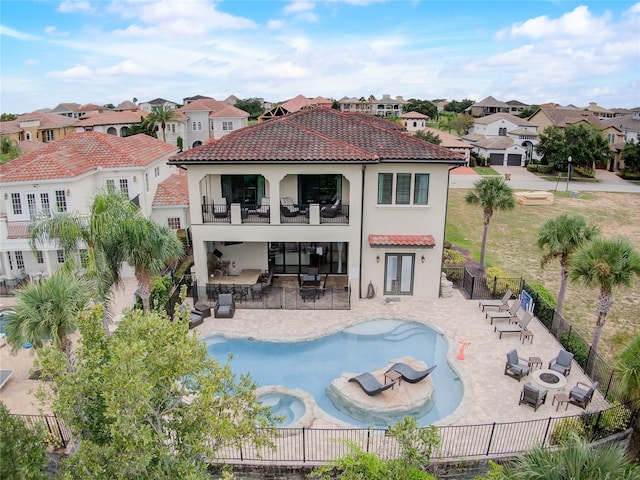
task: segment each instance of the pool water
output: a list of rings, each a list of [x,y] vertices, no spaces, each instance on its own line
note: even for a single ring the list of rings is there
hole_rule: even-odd
[[[269,393],[258,397],[258,399],[264,406],[269,406],[273,414],[281,417],[281,421],[276,425],[283,427],[289,426],[294,422],[300,419],[305,414],[305,404],[299,399],[290,395],[279,393]]]
[[[428,425],[453,413],[460,403],[463,395],[463,385],[457,375],[450,367],[446,358],[448,347],[444,338],[432,329],[419,323],[394,320],[374,320],[357,325],[338,333],[314,340],[292,343],[261,342],[250,340],[228,339],[222,336],[213,336],[204,340],[211,355],[221,362],[225,362],[229,354],[233,353],[232,370],[237,374],[250,373],[253,380],[260,386],[281,385],[288,389],[300,388],[312,395],[319,407],[331,416],[354,425],[369,426],[336,408],[325,393],[325,389],[344,372],[357,374],[384,368],[390,360],[407,356],[423,361],[429,366],[437,364],[437,368],[430,375],[434,383],[434,391],[430,407],[418,418],[419,426]]]

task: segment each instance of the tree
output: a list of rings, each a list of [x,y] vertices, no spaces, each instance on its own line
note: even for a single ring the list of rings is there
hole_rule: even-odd
[[[144,134],[157,139],[156,129],[155,131],[155,125],[150,124],[146,122],[141,117],[141,123],[136,124],[132,124],[127,130],[125,136],[127,137],[140,134]]]
[[[264,105],[262,99],[258,98],[246,98],[248,99],[239,100],[234,106],[238,108],[249,113],[249,120],[255,120],[259,117],[265,112]]]
[[[474,182],[474,189],[468,192],[465,197],[465,201],[472,205],[480,205],[483,211],[483,216],[484,226],[482,239],[480,267],[483,272],[486,267],[485,257],[489,226],[491,218],[496,210],[509,210],[515,208],[515,201],[513,197],[513,191],[500,176],[490,176]]]
[[[414,111],[422,114],[427,116],[432,119],[437,118],[437,107],[431,102],[427,100],[421,100],[411,98],[413,99],[409,99],[407,104],[404,104],[402,108],[404,113]]]
[[[149,299],[151,292],[150,286],[154,277],[164,271],[169,263],[175,263],[183,254],[183,244],[178,239],[174,231],[140,215],[125,226],[126,237],[121,240],[127,245],[126,261],[133,267],[138,284],[138,294],[142,300],[143,310],[148,311],[150,307]]]
[[[568,158],[569,154],[564,139],[563,131],[558,127],[553,125],[546,127],[539,136],[539,142],[535,147],[536,151],[541,157],[541,163],[553,166],[558,169],[566,169],[568,165]]]
[[[54,410],[64,419],[79,442],[79,449],[61,462],[62,478],[209,479],[208,461],[217,458],[220,449],[252,445],[258,448],[271,446],[267,436],[275,434],[269,427],[273,421],[269,408],[259,402],[254,393],[256,386],[247,375],[236,379],[229,364],[222,365],[208,354],[206,347],[188,328],[188,309],[171,323],[164,314],[133,311],[125,316],[112,336],[106,337],[101,326],[102,307],[98,306],[93,312],[78,319],[82,341],[74,353],[74,360],[68,361],[53,349],[47,349],[40,362],[43,373],[53,380],[41,386],[40,395],[50,399]]]
[[[534,113],[536,113],[540,106],[533,104],[528,107],[524,108],[518,115],[518,117],[523,118],[527,118],[531,117]]]
[[[332,106],[331,107],[332,109],[340,111],[341,109],[340,104],[338,100],[334,99],[332,102]]]
[[[16,141],[7,136],[0,138],[0,165],[1,165],[18,157],[21,155],[21,151]]]
[[[622,480],[640,480],[640,467],[629,462],[625,457],[624,450],[614,443],[594,448],[576,434],[572,434],[562,450],[551,450],[542,446],[536,446],[506,466],[503,478],[507,480],[529,480],[534,479],[557,480],[607,480],[611,479]]]
[[[459,115],[454,118],[451,123],[450,128],[454,129],[459,136],[465,135],[473,124],[475,119],[469,115],[463,114],[465,115]]]
[[[594,224],[589,224],[583,216],[576,214],[562,214],[545,221],[539,229],[536,242],[539,249],[543,254],[541,261],[542,269],[552,260],[557,259],[560,263],[561,270],[560,275],[560,285],[556,310],[560,315],[562,313],[570,263],[573,253],[600,233],[599,227]]]
[[[175,110],[169,106],[164,104],[162,105],[156,105],[152,106],[151,112],[147,116],[144,121],[147,125],[153,125],[155,129],[159,125],[162,131],[162,138],[163,142],[166,142],[166,137],[165,133],[166,127],[166,123],[171,121],[175,118],[176,114]]]
[[[634,411],[640,412],[640,332],[636,334],[623,350],[620,354],[616,366],[616,370],[620,383],[620,392],[624,400],[628,402]],[[629,450],[633,454],[633,458],[638,458],[637,454],[640,450],[640,416],[636,416],[636,418],[632,440],[629,445]]]
[[[102,105],[106,108],[110,109],[114,109],[115,107],[112,103],[108,103],[104,105]]]
[[[609,311],[613,303],[613,289],[618,286],[629,287],[636,276],[640,276],[640,254],[629,240],[622,238],[614,238],[610,239],[596,238],[576,253],[572,262],[569,275],[571,281],[582,284],[588,287],[595,287],[599,289],[599,296],[596,307],[597,317],[587,368],[587,373],[591,373],[595,360],[603,328]]]
[[[440,145],[442,142],[439,135],[430,131],[424,132],[426,131],[416,131],[414,135],[415,137],[436,145]]]
[[[10,414],[4,403],[0,402],[0,477],[4,480],[46,480],[48,477],[45,470],[48,464],[45,434],[42,425],[38,424],[28,427],[23,419]]]
[[[572,156],[572,164],[576,167],[590,169],[597,165],[607,165],[613,158],[613,153],[601,130],[594,125],[582,122],[572,125],[568,125],[562,130],[556,126],[548,126],[539,136],[539,143],[535,148],[546,164],[551,165],[555,168],[563,170],[568,167],[568,157]]]
[[[624,168],[632,173],[640,173],[640,143],[627,142],[622,150],[620,156],[624,163]]]
[[[453,122],[457,116],[454,112],[442,112],[439,116],[438,126],[441,130],[445,130],[451,133],[452,127]]]
[[[17,117],[17,115],[16,114],[8,113],[3,113],[1,114],[0,115],[0,122],[11,121],[16,119]]]
[[[178,148],[180,154],[183,150],[183,138],[180,136],[178,136],[176,140],[176,145]]]
[[[76,330],[76,315],[87,307],[91,296],[89,283],[63,267],[52,274],[49,278],[30,283],[18,290],[15,312],[6,326],[7,342],[15,349],[19,348],[26,343],[31,343],[34,348],[41,349],[43,345],[43,340],[50,338],[53,346],[69,356],[71,352],[71,343],[68,336]]]
[[[468,99],[464,99],[461,101],[453,100],[446,105],[445,104],[444,110],[448,112],[453,112],[459,114],[461,113],[475,103],[473,100]]]

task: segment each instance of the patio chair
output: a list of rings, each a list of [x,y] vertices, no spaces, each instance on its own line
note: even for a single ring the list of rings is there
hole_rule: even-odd
[[[516,348],[507,353],[507,361],[505,367],[504,375],[507,375],[520,381],[523,377],[528,375],[530,372],[530,368],[527,361],[519,357]]]
[[[499,338],[501,339],[503,333],[520,333],[525,330],[533,317],[533,315],[529,312],[525,312],[522,318],[517,323],[499,324],[494,327],[494,332],[499,332]]]
[[[261,200],[261,204],[260,205],[256,210],[258,217],[263,217],[261,218],[269,217],[270,215],[270,199],[268,198],[264,198],[264,196]]]
[[[529,383],[525,383],[523,387],[520,397],[519,405],[523,403],[530,406],[534,408],[535,412],[539,406],[545,403],[547,395],[547,390],[541,390],[533,386]]]
[[[320,211],[320,216],[326,218],[334,218],[340,211],[341,204],[341,200],[337,199],[332,205],[328,206],[328,205],[323,207]]]
[[[597,381],[590,385],[581,382],[577,382],[576,386],[571,389],[569,395],[569,402],[584,409],[586,409],[592,398],[595,391],[599,386],[599,382]]]
[[[301,213],[299,207],[296,205],[291,197],[281,197],[281,213],[286,217],[294,217]]]
[[[300,288],[300,293],[301,297],[304,303],[308,300],[312,300],[315,302],[315,301],[317,297],[317,287],[313,286],[306,286]]]
[[[504,319],[509,321],[517,317],[517,313],[520,309],[520,303],[516,300],[507,311],[492,311],[486,313],[486,318],[490,319],[490,324],[493,324],[493,320]]]
[[[512,298],[513,292],[508,288],[501,300],[499,299],[479,300],[479,307],[481,307],[482,311],[489,307],[496,307],[500,311],[507,310],[509,307],[508,301]]]
[[[225,197],[215,198],[213,205],[213,212],[214,218],[227,218],[229,215],[228,205]]]
[[[568,352],[562,349],[557,356],[549,362],[548,368],[564,375],[567,376],[570,372],[574,355],[573,353]]]
[[[372,396],[376,395],[388,389],[393,387],[395,385],[395,381],[390,382],[386,384],[380,383],[375,377],[375,376],[368,372],[366,372],[351,378],[350,377],[349,382],[355,382],[359,384],[362,389],[367,395]]]
[[[433,365],[433,366],[424,370],[417,370],[407,364],[403,363],[394,363],[386,372],[393,371],[399,373],[402,377],[402,379],[410,383],[415,383],[419,382],[425,378],[435,369],[437,365]]]
[[[215,305],[214,312],[214,318],[233,318],[235,311],[235,304],[232,293],[226,293],[224,294],[219,294],[218,299]]]

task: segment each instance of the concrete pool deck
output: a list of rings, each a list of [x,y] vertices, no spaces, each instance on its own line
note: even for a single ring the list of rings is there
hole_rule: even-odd
[[[337,332],[347,327],[372,319],[391,319],[417,321],[432,327],[443,334],[449,343],[448,360],[464,383],[465,391],[461,404],[453,414],[435,424],[439,425],[463,425],[538,419],[580,414],[584,410],[570,404],[567,410],[552,405],[552,395],[536,412],[530,407],[518,404],[523,383],[533,382],[530,374],[519,382],[504,374],[507,351],[517,348],[519,357],[541,357],[544,369],[562,347],[534,317],[528,328],[533,334],[533,341],[522,343],[519,334],[504,334],[501,339],[478,306],[478,300],[468,300],[455,289],[452,297],[424,300],[406,297],[390,303],[381,298],[354,300],[351,310],[333,311],[255,310],[237,309],[233,319],[208,318],[193,331],[202,338],[217,334],[238,338],[252,337],[259,340],[292,342],[317,338]],[[0,391],[0,401],[4,402],[12,413],[38,414],[41,406],[31,392],[38,384],[28,378],[33,358],[31,351],[22,349],[16,356],[9,356],[9,347],[0,347],[0,364],[3,369],[14,369],[14,375]],[[135,279],[126,279],[124,288],[115,293],[115,312],[130,306],[135,283]],[[589,381],[575,362],[567,379],[565,394],[579,381]],[[320,414],[312,426],[319,427],[339,426],[343,423]],[[597,391],[586,411],[599,410],[609,405]],[[404,383],[398,388],[385,391],[384,395],[401,395],[403,389],[413,385]],[[465,348],[465,360],[458,360],[459,341],[471,342]],[[380,368],[392,359],[380,358]],[[3,298],[2,303],[10,306],[9,299]]]

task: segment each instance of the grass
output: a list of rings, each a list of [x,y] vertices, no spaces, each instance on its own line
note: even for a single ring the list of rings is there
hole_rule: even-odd
[[[513,276],[522,276],[530,283],[541,283],[556,297],[559,289],[560,271],[558,262],[551,262],[543,270],[540,266],[541,255],[535,243],[538,228],[546,219],[565,212],[578,213],[599,225],[605,237],[625,236],[640,250],[640,195],[636,194],[598,192],[582,192],[579,198],[571,198],[566,192],[556,192],[554,206],[531,206],[517,205],[513,211],[497,211],[492,218],[489,230],[487,250],[487,265],[500,267]],[[599,353],[611,362],[631,335],[640,330],[640,317],[637,310],[640,305],[640,279],[636,278],[632,288],[626,289],[621,287],[614,289],[614,303],[607,317]],[[469,250],[473,259],[478,261],[482,234],[483,222],[482,213],[479,207],[466,204],[464,200],[467,189],[451,189],[449,193],[446,240],[455,246]],[[587,341],[591,341],[595,325],[596,316],[595,309],[599,291],[574,284],[568,284],[563,315]]]
[[[497,171],[490,167],[474,167],[473,169],[477,174],[482,175],[501,175]]]

